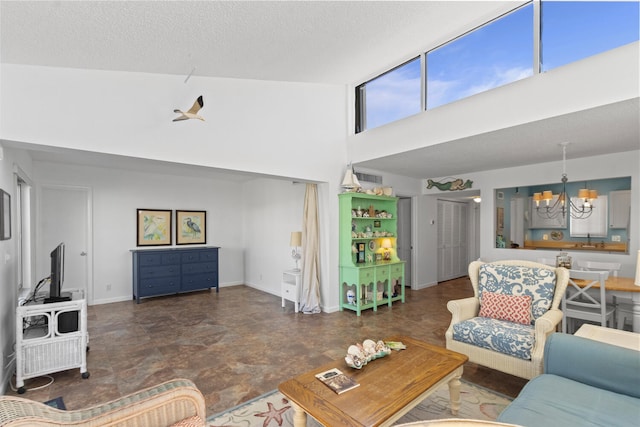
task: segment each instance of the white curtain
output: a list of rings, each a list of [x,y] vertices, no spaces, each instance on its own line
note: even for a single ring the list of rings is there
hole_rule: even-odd
[[[302,282],[301,311],[306,314],[320,313],[320,284],[319,239],[318,202],[317,201],[317,184],[306,184],[303,219],[302,248],[303,263],[302,264]]]

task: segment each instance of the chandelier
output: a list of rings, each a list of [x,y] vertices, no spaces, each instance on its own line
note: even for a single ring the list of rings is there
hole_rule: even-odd
[[[564,219],[568,213],[573,219],[587,219],[593,212],[594,207],[593,202],[597,199],[598,195],[596,190],[585,188],[580,189],[575,202],[567,195],[566,188],[566,184],[568,180],[566,172],[566,148],[569,143],[565,142],[560,144],[563,151],[563,171],[561,180],[562,184],[562,188],[561,193],[554,195],[551,190],[546,190],[541,193],[534,193],[533,200],[536,204],[536,210],[538,215],[544,218],[554,219],[561,215]]]

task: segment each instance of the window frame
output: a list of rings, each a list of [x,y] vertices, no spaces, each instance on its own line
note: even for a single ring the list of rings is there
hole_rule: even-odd
[[[531,75],[513,81],[513,82],[533,77],[544,72],[542,60],[543,51],[542,40],[542,13],[543,3],[551,2],[551,0],[530,0],[519,5],[461,34],[435,46],[428,50],[362,83],[355,86],[355,119],[354,130],[355,134],[369,130],[367,122],[366,93],[366,85],[379,78],[397,69],[418,58],[421,62],[420,67],[421,80],[420,107],[419,113],[431,108],[427,103],[428,92],[427,73],[428,62],[427,57],[428,53],[465,36],[481,28],[491,24],[511,14],[529,6],[533,4],[533,28],[532,41]],[[486,92],[509,83],[504,83],[478,93]],[[401,119],[395,119],[375,127],[377,127],[396,122]],[[454,101],[450,101],[439,105],[446,105]],[[455,100],[466,99],[469,95]],[[639,36],[634,42],[639,42]],[[598,1],[605,3],[603,0]]]
[[[360,84],[355,87],[355,124],[354,129],[356,134],[368,130],[367,123],[367,115],[366,100],[367,102],[366,86],[378,79],[390,74],[407,65],[415,61],[419,61],[418,66],[420,73],[420,92],[418,96],[418,100],[420,104],[418,111],[414,115],[424,111],[424,74],[423,70],[424,66],[424,54],[420,54],[415,56],[388,70]],[[375,127],[378,127],[400,120],[409,116],[396,119]]]

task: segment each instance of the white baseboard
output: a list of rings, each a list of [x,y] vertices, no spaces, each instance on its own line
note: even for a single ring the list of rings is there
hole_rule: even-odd
[[[339,306],[335,305],[337,306],[326,307],[328,306],[321,306],[322,311],[326,313],[331,313],[338,312],[339,310]]]
[[[419,290],[435,286],[439,283],[436,282],[431,282],[429,283],[418,284],[414,286],[416,288],[412,287],[413,290]]]
[[[132,296],[116,296],[118,297],[96,299],[89,305],[98,305],[119,302],[130,301],[134,300]],[[218,284],[220,288],[234,286],[243,284],[243,282],[229,282],[225,283]]]

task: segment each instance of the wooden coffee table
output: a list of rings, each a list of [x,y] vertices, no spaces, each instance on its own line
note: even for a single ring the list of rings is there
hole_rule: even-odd
[[[279,389],[291,402],[294,409],[294,427],[306,427],[306,414],[310,415],[325,426],[388,426],[404,415],[443,384],[449,384],[452,414],[456,415],[460,405],[460,380],[463,370],[463,364],[468,360],[468,356],[404,336],[393,336],[384,341],[400,341],[407,345],[407,350],[394,351],[388,356],[370,362],[360,370],[348,367],[343,359],[331,362],[289,380],[279,385]],[[339,395],[316,378],[315,374],[331,369],[336,367],[360,383],[360,386]]]

